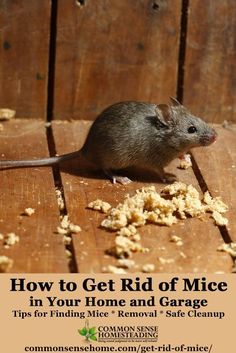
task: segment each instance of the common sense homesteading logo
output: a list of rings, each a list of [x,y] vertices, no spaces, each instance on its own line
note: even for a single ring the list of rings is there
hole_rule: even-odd
[[[97,331],[97,340],[100,342],[156,342],[158,339],[158,326],[120,326],[98,326]]]

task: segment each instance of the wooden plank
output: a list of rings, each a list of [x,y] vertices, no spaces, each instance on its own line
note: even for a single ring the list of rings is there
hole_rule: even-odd
[[[236,23],[236,2],[232,0],[225,1],[217,0],[200,1],[196,0],[189,1],[188,24],[185,70],[184,99],[184,103],[190,107],[194,112],[208,121],[218,123],[226,120],[236,122],[236,105],[235,107],[236,81],[236,45],[235,47],[236,33],[235,29]]]
[[[56,119],[93,119],[107,106],[115,102],[126,100],[140,100],[157,102],[166,101],[170,95],[175,96],[178,63],[179,29],[181,9],[181,1],[174,1],[168,0],[155,2],[148,0],[122,0],[84,1],[85,6],[78,6],[79,2],[72,0],[65,1],[59,0],[58,5],[57,40],[56,71],[55,78],[56,82],[54,99],[55,103],[54,115]]]
[[[0,108],[10,108],[16,110],[18,118],[31,118],[46,119],[47,93],[48,71],[48,58],[51,2],[44,0],[36,0],[16,1],[10,0],[0,2],[0,25],[1,23],[0,34]]]
[[[132,194],[138,188],[154,184],[159,191],[163,188],[163,184],[158,183],[155,175],[144,173],[133,175],[134,182],[126,186],[118,185],[113,185],[99,172],[94,171],[90,166],[81,160],[65,163],[61,168],[67,208],[72,222],[81,225],[82,232],[73,236],[73,240],[78,267],[80,272],[100,272],[104,266],[117,263],[115,259],[105,255],[105,250],[110,248],[114,243],[115,235],[99,227],[104,215],[86,208],[89,202],[99,198],[114,206],[124,199],[124,195],[128,193]],[[133,258],[139,266],[132,270],[136,272],[140,270],[145,263],[153,263],[156,267],[156,272],[229,272],[231,268],[231,260],[228,255],[217,252],[217,248],[223,241],[217,227],[213,225],[213,220],[206,217],[203,222],[198,219],[189,219],[170,227],[164,227],[152,225],[144,226],[139,229],[142,236],[142,245],[151,249],[149,254],[135,254]],[[57,153],[61,154],[80,149],[85,139],[90,123],[85,121],[69,122],[58,122],[53,122],[53,132],[55,137]],[[192,184],[199,189],[197,181],[191,169],[186,171],[176,169],[176,162],[173,162],[169,168],[169,172],[174,172],[180,180],[188,184]],[[179,247],[170,241],[171,235],[176,235],[182,238],[183,246]],[[160,264],[159,257],[166,259],[174,259],[173,263]]]
[[[227,228],[232,239],[236,242],[236,224],[235,220],[236,208],[236,200],[235,196],[236,182],[236,126],[234,125],[230,127],[232,128],[226,129],[220,126],[215,126],[218,133],[218,137],[215,144],[207,148],[207,154],[204,148],[196,149],[193,153],[204,179],[206,182],[209,189],[213,196],[221,196],[223,200],[229,207],[229,211],[226,216],[230,220]]]
[[[68,268],[64,245],[61,236],[55,233],[56,229],[59,224],[59,213],[55,195],[54,184],[51,168],[26,168],[28,169],[8,170],[1,170],[0,197],[0,231],[4,236],[8,233],[13,232],[20,237],[20,242],[6,250],[3,246],[3,241],[0,242],[0,254],[8,256],[14,260],[14,264],[11,270],[12,273],[27,272],[68,272]],[[2,159],[10,159],[37,158],[48,155],[47,143],[44,124],[35,120],[30,121],[17,119],[16,120],[4,123],[4,130],[0,132],[1,156]],[[35,213],[30,217],[21,215],[27,207],[35,208]]]

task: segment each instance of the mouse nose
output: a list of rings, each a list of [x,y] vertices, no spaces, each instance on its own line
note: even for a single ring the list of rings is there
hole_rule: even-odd
[[[218,135],[216,131],[213,129],[213,131],[212,135],[209,140],[211,141],[211,143],[215,142],[217,138]]]

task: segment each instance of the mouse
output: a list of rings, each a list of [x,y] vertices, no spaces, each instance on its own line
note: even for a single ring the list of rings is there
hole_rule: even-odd
[[[119,175],[118,171],[132,166],[145,168],[156,172],[157,176],[164,182],[170,182],[176,180],[175,175],[166,173],[164,168],[174,159],[184,155],[188,151],[195,147],[208,146],[216,141],[217,133],[210,125],[200,118],[195,116],[175,98],[170,97],[170,104],[159,104],[134,101],[127,101],[116,103],[108,107],[99,114],[92,124],[84,144],[80,150],[59,156],[40,159],[18,160],[0,160],[0,169],[12,168],[54,166],[70,159],[76,159],[81,155],[86,159],[94,164],[100,169],[115,183],[127,184],[132,181],[125,176]]]

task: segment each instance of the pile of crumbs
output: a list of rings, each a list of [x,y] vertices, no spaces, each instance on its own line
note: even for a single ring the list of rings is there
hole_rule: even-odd
[[[97,210],[103,213],[107,213],[111,208],[111,205],[107,202],[105,202],[99,199],[96,200],[91,202],[90,202],[87,207],[94,210]]]
[[[81,227],[78,225],[73,224],[69,219],[69,216],[67,215],[63,215],[65,216],[61,216],[60,226],[57,227],[57,233],[63,235],[63,240],[65,245],[69,245],[71,242],[71,234],[73,233],[77,233],[81,232]]]
[[[213,198],[207,190],[204,195],[203,199],[200,198],[200,194],[192,185],[188,185],[181,182],[177,182],[166,186],[159,195],[154,186],[144,187],[137,190],[133,196],[126,195],[124,201],[115,207],[111,208],[106,207],[104,211],[102,206],[104,201],[100,200],[96,200],[90,203],[88,207],[106,213],[107,217],[102,221],[101,226],[110,231],[116,231],[115,246],[106,252],[120,259],[130,258],[134,252],[147,252],[150,250],[143,247],[140,243],[141,237],[137,230],[137,228],[149,223],[161,225],[170,226],[188,217],[195,217],[199,218],[208,211],[217,225],[226,225],[229,221],[221,215],[228,210],[227,205],[222,201],[220,197]],[[171,240],[179,246],[183,245],[182,239],[176,236],[172,236]],[[169,259],[158,258],[161,263],[166,263]]]

